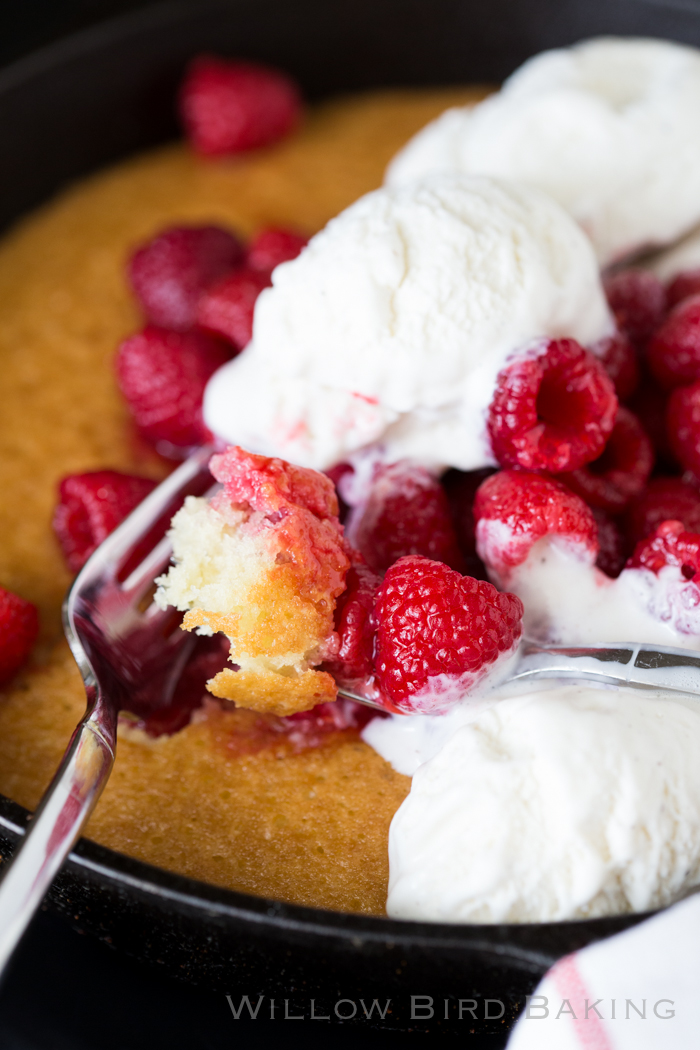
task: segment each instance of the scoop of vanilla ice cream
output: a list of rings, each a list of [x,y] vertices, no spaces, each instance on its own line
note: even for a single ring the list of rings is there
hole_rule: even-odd
[[[506,81],[500,92],[474,107],[450,110],[417,134],[390,164],[386,177],[388,186],[402,185],[439,172],[458,171],[518,179],[548,192],[577,220],[590,236],[601,264],[606,265],[646,246],[669,244],[700,220],[700,50],[662,40],[599,38],[564,49],[545,52],[529,60]]]
[[[671,699],[579,686],[560,687],[500,702],[457,731],[437,755],[417,770],[409,794],[392,821],[389,839],[390,876],[387,911],[391,917],[449,922],[537,922],[643,911],[669,904],[700,882],[700,709]]]
[[[495,568],[489,555],[489,528],[496,526],[503,536],[504,523],[481,520],[477,527],[477,546],[486,563],[490,579],[500,588],[516,594],[524,604],[523,631],[527,638],[545,643],[572,645],[630,641],[697,650],[700,646],[700,609],[697,586],[685,578],[679,566],[667,565],[657,573],[642,567],[626,567],[617,578],[611,578],[591,563],[594,553],[563,542],[560,537],[545,537],[536,542],[523,562],[502,572]]]
[[[682,272],[700,269],[700,229],[695,229],[676,245],[656,255],[648,261],[647,266],[664,282],[669,281]]]
[[[204,414],[207,425],[218,437],[268,455],[279,455],[305,466],[323,470],[369,446],[389,461],[407,456],[438,470],[450,465],[468,470],[494,462],[486,434],[485,417],[499,371],[510,354],[543,337],[570,336],[589,346],[613,330],[590,243],[557,203],[535,189],[480,177],[454,175],[431,178],[420,185],[378,190],[359,199],[313,238],[298,258],[275,269],[272,288],[262,292],[256,304],[252,342],[243,353],[212,376],[205,393]]]

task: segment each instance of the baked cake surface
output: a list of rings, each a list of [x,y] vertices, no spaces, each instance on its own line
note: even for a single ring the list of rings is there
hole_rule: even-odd
[[[124,262],[134,246],[173,223],[220,222],[247,236],[264,225],[289,225],[310,234],[362,194],[380,185],[386,164],[406,139],[447,107],[483,97],[483,90],[456,89],[420,92],[392,91],[334,101],[314,110],[299,135],[255,156],[210,164],[195,160],[182,146],[169,146],[130,160],[75,186],[19,224],[0,244],[0,350],[3,366],[0,406],[0,582],[40,607],[43,633],[32,664],[2,695],[0,703],[0,791],[32,809],[51,778],[85,703],[81,680],[61,632],[60,605],[70,579],[49,527],[59,478],[67,474],[108,467],[162,478],[165,466],[133,435],[114,379],[113,358],[119,341],[139,327],[140,320],[124,279]],[[374,913],[384,912],[388,872],[387,837],[390,820],[408,791],[409,779],[396,773],[350,729],[321,733],[315,745],[279,731],[279,722],[248,711],[221,710],[212,702],[186,729],[154,740],[140,731],[123,727],[115,770],[87,830],[88,838],[174,871],[247,892],[326,907]]]

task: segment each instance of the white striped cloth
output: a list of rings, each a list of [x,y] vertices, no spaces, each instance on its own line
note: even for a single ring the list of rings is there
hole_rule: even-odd
[[[511,1035],[506,1050],[700,1050],[700,895],[695,895],[630,929],[559,960],[542,979]]]

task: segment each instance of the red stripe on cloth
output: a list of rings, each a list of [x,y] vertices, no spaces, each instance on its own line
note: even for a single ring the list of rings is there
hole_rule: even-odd
[[[581,1046],[587,1050],[614,1050],[606,1029],[604,1020],[592,1009],[586,1018],[586,1002],[592,1004],[596,1000],[590,993],[578,968],[576,954],[561,958],[550,971],[550,976],[559,994],[570,1003],[575,1015],[569,1014],[562,1014],[570,1018],[574,1031]]]

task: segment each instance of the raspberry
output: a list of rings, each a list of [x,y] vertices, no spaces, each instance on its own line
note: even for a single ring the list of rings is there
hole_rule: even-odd
[[[350,700],[340,700],[319,704],[310,710],[293,714],[279,719],[279,729],[283,732],[295,753],[321,746],[330,734],[362,729],[374,717],[385,717],[368,707]]]
[[[12,592],[0,587],[0,685],[4,684],[12,678],[28,657],[38,635],[39,627],[38,611],[35,605]]]
[[[323,472],[330,478],[337,490],[341,481],[346,475],[355,473],[352,464],[345,461],[340,462],[335,464]]]
[[[341,493],[341,481],[346,475],[354,473],[354,469],[351,464],[344,462],[339,462],[324,472],[334,484],[338,500],[339,510],[338,516],[341,523],[345,523],[350,509],[349,505],[345,501]]]
[[[204,443],[209,437],[202,418],[202,403],[205,386],[211,375],[231,357],[230,347],[202,332],[179,333],[148,325],[144,330],[123,342],[117,353],[116,368],[119,385],[141,434],[152,443],[165,443],[178,448],[185,448]]]
[[[596,352],[608,375],[613,382],[616,394],[620,401],[625,402],[632,396],[638,386],[640,378],[640,373],[635,350],[629,338],[623,332],[619,332],[602,340],[596,347]]]
[[[494,468],[484,468],[475,471],[463,472],[455,469],[449,470],[440,480],[447,496],[453,524],[459,545],[465,560],[466,573],[478,579],[487,579],[485,567],[476,550],[475,522],[473,509],[476,492],[484,480],[495,472]]]
[[[174,734],[189,724],[193,711],[200,707],[208,695],[205,683],[219,672],[226,664],[230,646],[229,640],[219,633],[209,637],[197,638],[195,650],[180,674],[171,699],[163,707],[161,691],[154,692],[146,686],[129,694],[128,711],[137,716],[136,726],[152,737]]]
[[[637,418],[627,409],[620,407],[613,430],[602,454],[597,460],[578,470],[560,475],[559,479],[590,505],[613,512],[620,512],[631,500],[642,492],[646,484],[654,462],[652,443]]]
[[[360,551],[373,571],[380,574],[401,557],[413,554],[424,556],[459,569],[463,563],[451,519],[447,498],[440,484],[424,467],[407,460],[403,460],[393,464],[379,466],[375,471],[366,502],[352,512],[347,525],[349,542]]]
[[[599,550],[595,564],[598,569],[615,579],[624,568],[628,555],[628,551],[624,536],[617,523],[606,511],[596,508],[591,508],[598,528],[598,538]]]
[[[349,683],[363,681],[373,674],[373,662],[375,627],[373,613],[376,592],[381,583],[381,578],[371,571],[357,552],[353,552],[353,563],[346,576],[346,588],[337,601],[335,613],[335,623],[340,642],[337,658],[323,667],[341,682]]]
[[[667,287],[667,305],[670,310],[683,300],[695,295],[700,294],[700,269],[695,269],[689,271],[681,272],[671,281]]]
[[[69,567],[74,572],[79,571],[96,548],[156,486],[156,482],[146,478],[125,474],[110,469],[67,476],[59,484],[59,500],[54,512],[52,525]]]
[[[497,571],[507,570],[525,561],[534,543],[545,536],[556,535],[579,547],[587,560],[594,561],[598,553],[597,526],[590,509],[580,498],[558,481],[535,474],[517,471],[502,471],[487,479],[478,490],[474,505],[478,551],[487,566]]]
[[[287,748],[294,754],[321,747],[342,733],[345,740],[357,738],[359,732],[372,718],[384,716],[379,712],[359,703],[344,699],[321,703],[309,710],[285,716],[266,715],[244,709],[237,710],[235,723],[231,724],[221,719],[209,696],[207,707],[207,718],[215,741],[229,757],[251,755],[266,749],[274,749],[275,758],[281,758]],[[143,727],[150,732],[148,723]]]
[[[667,409],[667,421],[669,441],[673,452],[678,458],[685,469],[700,477],[700,381],[689,386],[679,387],[673,391],[669,399]]]
[[[263,230],[258,233],[249,247],[247,255],[247,265],[250,269],[270,274],[276,266],[282,263],[296,258],[308,243],[308,239],[293,231],[282,228],[272,227]]]
[[[653,534],[638,544],[626,567],[626,572],[642,569],[655,576],[647,575],[637,582],[642,584],[651,616],[676,633],[697,636],[700,632],[700,534],[686,531],[680,521],[669,520],[662,523]]]
[[[677,464],[670,445],[667,424],[667,413],[668,393],[660,388],[659,384],[644,374],[640,385],[627,405],[642,424],[653,445],[657,467],[662,463],[670,471],[674,470]]]
[[[650,481],[646,489],[629,507],[625,517],[625,529],[629,544],[633,546],[653,533],[664,521],[671,520],[680,521],[686,530],[700,533],[700,496],[692,486],[678,478],[658,477]]]
[[[128,263],[128,277],[150,323],[171,329],[185,331],[195,324],[198,304],[204,290],[228,272],[244,264],[244,250],[238,239],[229,231],[213,226],[177,227],[166,230],[135,252]]]
[[[664,323],[658,328],[650,342],[647,355],[648,364],[655,378],[667,389],[692,383],[700,378],[700,294],[683,300],[670,314]]]
[[[241,61],[228,61],[202,54],[191,62],[181,88],[179,101],[181,117],[189,142],[198,154],[211,156],[242,152],[272,144],[292,131],[300,121],[302,109],[300,92],[293,80],[281,72],[262,65]]]
[[[652,535],[638,543],[627,564],[629,568],[645,568],[657,574],[666,566],[677,566],[686,580],[700,583],[700,534],[686,531],[680,521],[666,521],[661,524]]]
[[[399,560],[388,571],[378,592],[375,607],[377,634],[376,668],[380,689],[390,704],[400,711],[439,711],[467,690],[500,656],[513,650],[521,635],[522,603],[513,595],[498,592],[490,583],[462,576],[444,564],[412,555]]]
[[[648,271],[631,268],[616,273],[604,279],[604,287],[609,304],[619,326],[636,346],[643,348],[654,331],[662,321],[666,308],[666,294],[663,286],[655,275]]]
[[[245,348],[252,338],[255,303],[261,291],[271,285],[269,274],[245,269],[236,272],[215,285],[201,298],[198,314],[198,324],[205,331],[225,338],[239,351]]]
[[[537,353],[518,358],[501,371],[489,410],[488,427],[494,454],[502,466],[555,473],[577,469],[599,456],[613,427],[617,406],[613,384],[600,361],[573,340],[549,340]]]

